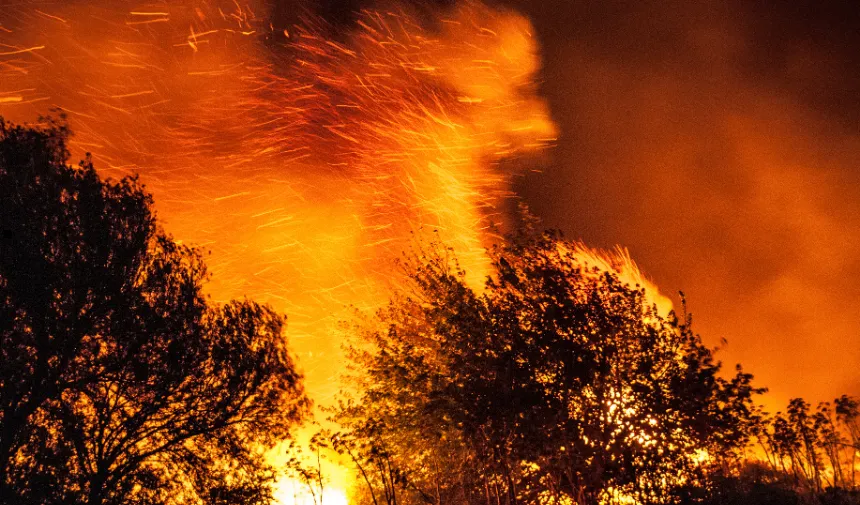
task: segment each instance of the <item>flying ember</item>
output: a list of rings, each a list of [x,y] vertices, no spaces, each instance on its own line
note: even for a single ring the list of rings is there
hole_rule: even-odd
[[[485,248],[497,238],[495,225],[505,222],[512,178],[555,142],[556,129],[537,90],[538,50],[529,21],[516,13],[467,0],[433,18],[403,5],[359,12],[347,28],[333,25],[307,10],[291,24],[276,27],[266,6],[223,1],[147,2],[21,2],[5,7],[0,23],[0,116],[23,123],[56,108],[66,113],[73,132],[73,160],[91,152],[97,170],[111,177],[137,174],[153,196],[161,226],[177,240],[205,249],[212,279],[205,289],[216,300],[250,297],[289,315],[288,334],[314,400],[325,405],[335,393],[342,360],[336,324],[355,308],[369,312],[383,305],[400,278],[395,260],[417,243],[438,240],[453,248],[472,285],[479,286],[490,272]],[[623,252],[605,254],[580,246],[572,253],[587,265],[621,273],[623,280],[644,285],[665,313],[671,308]]]
[[[485,276],[483,248],[491,238],[490,225],[501,223],[515,157],[542,151],[554,141],[555,130],[544,103],[536,95],[537,48],[528,21],[514,13],[466,1],[437,20],[422,19],[405,8],[362,12],[345,35],[310,13],[286,29],[271,26],[264,8],[229,2],[153,3],[145,9],[132,2],[71,2],[49,7],[18,3],[4,17],[0,41],[0,114],[24,122],[57,107],[67,114],[73,130],[73,159],[92,151],[97,168],[114,177],[136,172],[154,195],[162,226],[179,240],[211,251],[209,291],[216,300],[248,296],[288,312],[291,336],[313,390],[323,398],[331,391],[338,347],[329,330],[350,305],[369,310],[384,301],[380,288],[396,281],[392,261],[408,248],[415,235],[437,237],[454,248],[473,281]]]

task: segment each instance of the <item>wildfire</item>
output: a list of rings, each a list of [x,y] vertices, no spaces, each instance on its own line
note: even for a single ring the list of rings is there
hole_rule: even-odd
[[[291,480],[279,482],[274,493],[276,500],[280,503],[286,505],[348,505],[349,501],[343,489],[336,489],[324,490],[322,496],[317,496],[310,493],[301,483]]]
[[[263,10],[246,5],[192,2],[180,6],[157,2],[145,9],[131,3],[92,5],[75,2],[47,13],[35,3],[15,6],[3,20],[0,98],[0,113],[12,120],[30,120],[54,106],[67,111],[74,134],[73,157],[92,150],[97,166],[112,176],[138,173],[153,193],[164,227],[179,239],[212,251],[207,261],[214,276],[208,290],[216,300],[246,296],[273,304],[290,316],[290,333],[317,398],[330,395],[338,345],[327,336],[348,305],[370,310],[385,300],[384,288],[392,279],[391,261],[407,248],[412,236],[433,233],[454,248],[476,283],[484,277],[484,252],[490,223],[502,221],[499,204],[509,195],[509,174],[499,167],[500,160],[541,150],[551,143],[556,132],[542,101],[535,94],[533,78],[539,62],[529,23],[519,15],[466,1],[432,27],[404,10],[362,12],[349,33],[335,37],[335,28],[312,16],[283,33],[267,23]]]
[[[207,261],[213,275],[208,290],[216,300],[246,296],[272,305],[290,316],[289,337],[304,369],[310,394],[322,404],[335,392],[340,356],[333,329],[351,305],[369,311],[385,302],[388,285],[397,281],[392,264],[414,237],[432,234],[453,247],[473,282],[480,283],[487,270],[484,247],[492,238],[490,223],[503,221],[501,205],[510,195],[510,173],[500,162],[544,150],[554,140],[555,128],[534,88],[539,54],[527,19],[468,0],[431,23],[403,8],[362,12],[346,34],[310,14],[297,26],[273,27],[263,7],[228,2],[189,0],[183,4],[118,2],[51,4],[22,2],[6,8],[0,18],[0,116],[26,122],[56,106],[67,112],[74,133],[73,157],[92,150],[98,168],[113,177],[137,172],[154,196],[162,225],[177,238],[212,252]],[[571,252],[595,267],[623,272],[623,279],[646,286],[660,304],[664,301],[624,254],[604,254],[584,248]]]
[[[674,307],[673,302],[659,292],[659,288],[644,276],[630,256],[629,251],[621,247],[617,247],[611,251],[604,251],[592,249],[581,243],[577,242],[571,247],[559,243],[559,254],[576,262],[589,269],[595,269],[599,272],[613,272],[621,282],[633,286],[638,286],[644,290],[646,296],[650,303],[656,306],[659,314],[666,317]]]

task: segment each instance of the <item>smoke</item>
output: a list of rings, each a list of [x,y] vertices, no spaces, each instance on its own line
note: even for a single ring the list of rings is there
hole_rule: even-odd
[[[542,174],[530,174],[517,188],[538,216],[599,248],[623,244],[666,293],[683,288],[695,316],[697,329],[710,342],[729,339],[721,357],[730,363],[741,362],[772,390],[771,407],[782,408],[789,397],[804,396],[813,402],[860,390],[854,371],[860,361],[856,338],[860,328],[860,288],[855,280],[860,272],[860,137],[858,133],[860,81],[860,21],[857,10],[834,2],[796,2],[779,6],[742,2],[581,2],[511,2],[532,18],[544,52],[542,87],[560,131],[556,159]]]
[[[206,259],[213,276],[207,289],[216,300],[246,296],[268,303],[289,314],[289,335],[306,373],[310,394],[323,402],[336,391],[340,356],[334,324],[350,315],[349,305],[369,311],[385,302],[390,285],[397,282],[393,261],[417,238],[435,237],[452,246],[476,284],[486,275],[487,261],[483,248],[491,238],[490,224],[501,221],[504,201],[510,197],[511,160],[546,150],[556,133],[534,83],[539,52],[530,23],[514,11],[466,1],[434,13],[418,5],[386,3],[333,21],[317,14],[324,6],[189,0],[185,2],[117,2],[17,3],[0,15],[0,115],[17,122],[29,121],[57,106],[67,112],[74,135],[72,147],[75,158],[90,150],[101,173],[115,177],[137,172],[153,194],[162,226],[177,238],[212,252]]]

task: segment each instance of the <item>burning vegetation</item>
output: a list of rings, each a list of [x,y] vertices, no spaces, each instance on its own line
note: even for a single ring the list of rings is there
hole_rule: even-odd
[[[464,0],[439,15],[406,6],[360,11],[347,29],[304,10],[290,25],[275,26],[267,5],[211,2],[124,2],[17,3],[0,16],[0,114],[23,121],[49,109],[61,108],[63,120],[42,119],[33,126],[0,125],[0,498],[4,503],[109,504],[200,504],[334,502],[441,505],[750,503],[777,492],[782,502],[855,503],[859,406],[847,395],[814,411],[801,399],[771,418],[755,402],[761,390],[740,367],[728,375],[691,326],[691,315],[659,293],[622,249],[605,253],[547,231],[525,211],[510,211],[511,179],[553,145],[556,129],[537,91],[538,50],[529,21],[511,11]],[[313,426],[309,397],[322,407]],[[286,334],[302,368],[301,374],[287,349]]]
[[[491,239],[490,224],[501,222],[504,202],[520,156],[541,151],[552,143],[556,132],[543,102],[536,95],[537,48],[527,21],[514,13],[466,1],[440,19],[427,19],[404,8],[362,12],[348,30],[308,13],[289,26],[273,27],[262,6],[217,2],[163,3],[143,8],[131,2],[110,3],[73,2],[47,12],[24,3],[5,16],[0,44],[31,49],[2,55],[0,92],[11,99],[1,112],[9,119],[29,121],[53,106],[65,111],[76,133],[69,146],[77,158],[89,151],[105,175],[140,173],[156,200],[160,217],[178,239],[207,248],[213,279],[207,290],[219,301],[248,295],[289,312],[298,354],[304,359],[311,390],[323,397],[333,395],[331,359],[339,355],[339,343],[329,337],[348,305],[371,310],[386,300],[392,263],[415,235],[436,235],[455,248],[474,281],[480,284],[487,263],[483,250]]]

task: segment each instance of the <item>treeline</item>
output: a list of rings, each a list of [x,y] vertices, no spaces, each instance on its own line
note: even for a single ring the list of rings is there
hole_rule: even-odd
[[[856,478],[858,442],[858,400],[845,396],[812,410],[801,398],[792,401],[785,412],[768,416],[757,404],[756,397],[763,392],[739,366],[728,374],[693,329],[684,301],[675,313],[661,314],[649,289],[623,283],[616,272],[591,266],[578,255],[579,247],[554,233],[538,233],[527,223],[489,252],[494,271],[480,292],[470,287],[452,252],[439,244],[419,251],[402,264],[411,283],[394,295],[388,307],[352,328],[350,389],[331,413],[341,431],[320,433],[319,443],[346,455],[354,464],[362,482],[359,504],[507,504],[860,504]]]
[[[328,410],[336,428],[318,433],[311,442],[316,466],[296,457],[286,467],[309,488],[315,502],[324,504],[326,484],[319,458],[322,450],[335,450],[356,469],[353,502],[360,505],[833,504],[860,504],[856,476],[860,406],[848,395],[814,408],[798,398],[782,413],[767,416],[756,403],[763,390],[739,367],[727,372],[694,330],[684,302],[671,314],[659,311],[648,289],[623,283],[614,270],[587,264],[576,245],[553,233],[540,233],[527,217],[512,235],[489,251],[492,273],[480,290],[470,286],[452,251],[439,244],[423,245],[400,264],[407,282],[376,315],[359,317],[349,326],[351,366],[340,402]],[[179,244],[157,226],[150,197],[135,178],[101,181],[89,160],[69,167],[65,123],[48,121],[38,128],[0,124],[0,502],[14,504],[267,504],[273,501],[271,485],[283,470],[269,466],[261,450],[285,439],[310,410],[285,342],[284,316],[248,300],[215,306],[201,292],[207,273],[199,251]]]
[[[851,495],[856,497],[858,482],[857,467],[860,448],[860,405],[856,398],[844,395],[831,402],[821,403],[813,410],[810,404],[799,398],[791,400],[786,411],[764,419],[755,434],[768,469],[789,483],[793,488],[816,494],[827,490],[831,494],[852,490]]]
[[[364,503],[495,504],[596,503],[860,503],[855,476],[858,445],[858,402],[847,395],[813,410],[801,399],[793,400],[785,413],[767,416],[754,400],[762,391],[740,367],[727,375],[695,332],[683,302],[678,312],[660,314],[647,289],[622,283],[615,273],[587,265],[575,253],[577,247],[554,233],[540,234],[526,226],[489,252],[495,270],[480,293],[469,287],[451,252],[440,246],[422,250],[403,265],[412,282],[376,317],[354,327],[352,390],[331,413],[343,430],[320,439],[352,459],[364,482]]]

